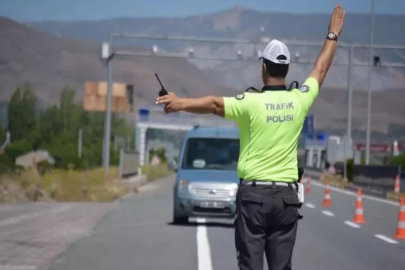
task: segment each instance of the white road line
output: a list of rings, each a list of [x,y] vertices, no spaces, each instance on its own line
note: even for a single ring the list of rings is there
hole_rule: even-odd
[[[207,232],[207,227],[203,224],[207,222],[205,218],[197,218],[197,223],[200,223],[197,228],[197,239],[198,261],[198,270],[212,270],[212,266],[210,249]]]
[[[374,236],[382,240],[391,244],[397,244],[398,242],[390,238],[383,235],[377,234]]]
[[[350,221],[345,221],[344,223],[349,226],[356,228],[361,228],[361,226],[357,224]]]
[[[333,213],[329,211],[326,210],[322,211],[323,214],[329,216],[334,216],[334,213]]]
[[[399,203],[384,199],[374,197],[362,194],[362,198],[365,198],[371,200],[388,204],[396,206],[399,206]],[[330,186],[330,190],[353,196],[357,196],[357,193],[349,191],[334,187]],[[315,186],[324,188],[325,186],[324,184],[317,182],[314,181],[310,183]]]
[[[311,203],[306,203],[305,206],[307,206],[309,208],[315,208],[315,205]]]

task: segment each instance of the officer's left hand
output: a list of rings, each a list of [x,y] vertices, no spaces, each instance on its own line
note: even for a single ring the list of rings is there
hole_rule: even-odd
[[[181,98],[180,98],[172,92],[168,92],[168,95],[162,96],[157,98],[156,104],[161,105],[159,104],[164,104],[165,106],[164,110],[166,114],[167,113],[177,112],[183,109],[183,103]]]

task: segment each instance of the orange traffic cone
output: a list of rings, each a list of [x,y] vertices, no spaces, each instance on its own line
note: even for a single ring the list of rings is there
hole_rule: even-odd
[[[326,207],[333,205],[331,203],[330,188],[329,183],[327,180],[326,186],[325,193],[324,197],[323,206],[327,206]]]
[[[307,176],[306,181],[306,188],[305,192],[306,194],[310,194],[312,190],[311,189],[311,177],[309,176]]]
[[[394,237],[398,239],[405,239],[405,201],[404,197],[401,197],[400,206],[400,208],[398,220],[399,220],[397,229],[396,234]]]
[[[361,190],[359,187],[357,194],[356,209],[355,214],[353,220],[354,223],[366,223],[365,219],[364,218],[362,203]]]
[[[400,191],[400,182],[399,175],[397,175],[395,179],[394,192],[394,193],[398,194]]]

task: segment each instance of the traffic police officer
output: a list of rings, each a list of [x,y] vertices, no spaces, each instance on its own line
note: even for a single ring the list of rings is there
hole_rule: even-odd
[[[262,77],[264,85],[260,93],[245,93],[230,97],[207,96],[199,98],[180,98],[172,93],[158,98],[156,104],[165,104],[165,113],[181,111],[199,114],[214,114],[238,122],[240,135],[240,152],[237,170],[241,182],[236,197],[237,210],[235,220],[235,240],[239,269],[244,270],[263,270],[263,253],[265,253],[270,270],[291,270],[291,261],[297,230],[299,200],[297,194],[296,183],[298,179],[297,156],[297,145],[305,117],[318,94],[319,89],[334,58],[338,37],[342,30],[345,13],[340,5],[337,5],[332,14],[327,37],[313,69],[306,81],[298,88],[289,90],[285,85],[285,78],[288,72],[290,57],[288,49],[282,42],[274,40],[269,43],[262,54]]]

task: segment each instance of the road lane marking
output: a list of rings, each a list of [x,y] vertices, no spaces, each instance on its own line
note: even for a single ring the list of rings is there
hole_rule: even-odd
[[[344,223],[349,226],[356,228],[361,228],[361,226],[357,224],[350,221],[345,221]]]
[[[199,223],[198,227],[197,228],[197,240],[198,262],[198,270],[212,270],[212,266],[210,248],[207,232],[207,227],[203,224],[207,222],[205,218],[197,218],[197,223]]]
[[[383,199],[370,196],[362,194],[362,198],[365,198],[371,200],[388,204],[396,206],[399,206],[399,203]],[[330,186],[330,190],[331,190],[348,195],[355,196],[357,196],[357,194],[358,193],[345,190]],[[314,185],[315,186],[325,188],[323,187],[327,186],[321,183],[315,182],[316,180],[315,181],[310,183]]]
[[[390,238],[380,234],[377,234],[374,236],[382,240],[391,244],[397,244],[398,242]]]
[[[309,208],[315,208],[315,205],[311,203],[306,203],[305,205]]]
[[[326,210],[322,211],[323,214],[329,216],[334,216],[334,213],[333,213],[329,211]]]

